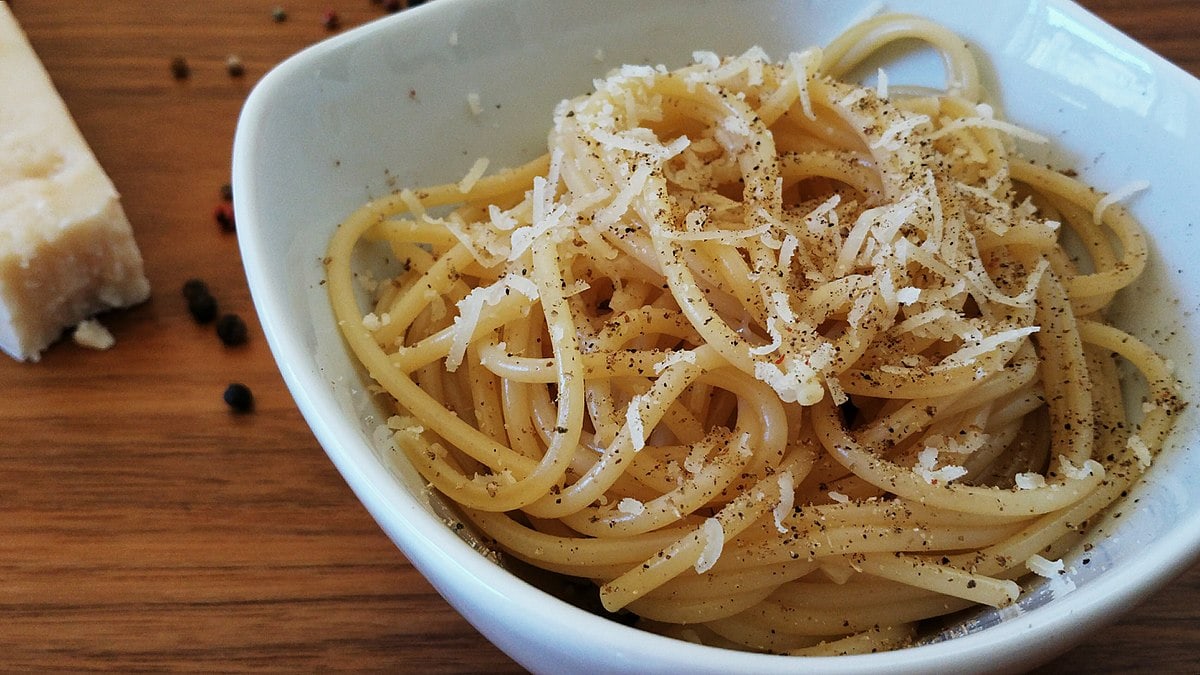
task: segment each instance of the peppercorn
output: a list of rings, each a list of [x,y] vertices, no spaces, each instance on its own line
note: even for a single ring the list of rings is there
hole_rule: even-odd
[[[205,324],[213,321],[217,315],[218,311],[218,305],[216,299],[210,294],[205,292],[187,298],[188,311],[196,322],[201,324]]]
[[[330,31],[337,30],[340,26],[340,19],[337,13],[332,10],[326,10],[323,15],[322,22],[325,28]]]
[[[176,80],[186,80],[190,75],[190,67],[186,59],[181,56],[175,56],[170,63],[170,69],[173,76]]]
[[[203,280],[196,278],[186,280],[182,287],[182,293],[185,299],[189,300],[195,297],[206,295],[210,295],[210,291],[208,285]]]
[[[216,207],[214,211],[214,217],[216,221],[225,232],[234,232],[236,228],[236,223],[233,208],[228,202],[223,202]]]
[[[286,10],[280,6],[276,6],[272,12],[272,18],[274,22],[279,23],[286,21],[288,16]]]
[[[246,385],[239,383],[230,383],[224,391],[223,398],[226,403],[234,412],[241,413],[246,413],[253,410],[254,402],[253,395],[250,389]]]
[[[247,326],[241,317],[236,314],[228,313],[221,316],[216,325],[216,331],[219,338],[226,346],[236,346],[244,344],[247,340],[248,334]]]
[[[231,77],[238,78],[244,75],[245,71],[244,65],[241,59],[236,55],[231,54],[226,59],[225,63],[227,72]]]

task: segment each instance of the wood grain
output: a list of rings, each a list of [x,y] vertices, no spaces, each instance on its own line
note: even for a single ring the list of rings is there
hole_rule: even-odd
[[[151,0],[17,0],[12,7],[90,143],[117,185],[145,256],[155,296],[143,306],[103,317],[119,341],[111,352],[92,352],[64,342],[34,365],[0,360],[0,667],[6,670],[239,671],[382,670],[503,673],[521,670],[461,619],[404,560],[345,486],[300,417],[257,328],[234,236],[219,230],[211,216],[228,175],[232,138],[241,104],[255,81],[289,54],[329,35],[321,20],[327,8],[338,12],[345,29],[383,16],[381,5],[362,0],[289,0],[287,22],[272,22],[273,3],[256,0],[155,1]],[[1195,568],[1119,622],[1045,668],[1049,671],[1195,671],[1200,668],[1200,567]],[[1194,74],[1200,71],[1200,4],[1187,0],[1089,0],[1086,5]],[[231,350],[190,319],[178,290],[189,276],[207,279],[223,309],[242,314],[252,326],[250,343]],[[220,395],[230,381],[243,381],[255,391],[257,411],[248,415],[230,414]],[[174,81],[168,67],[173,56],[185,56],[193,69],[187,81]],[[244,77],[230,78],[223,63],[233,53],[247,65]]]

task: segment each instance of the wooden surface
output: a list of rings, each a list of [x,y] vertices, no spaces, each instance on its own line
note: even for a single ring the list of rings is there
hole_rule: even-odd
[[[450,609],[392,546],[343,483],[305,425],[283,385],[255,320],[234,237],[218,229],[211,215],[228,176],[231,143],[240,104],[255,81],[287,55],[328,35],[321,18],[327,8],[339,12],[343,29],[384,16],[383,8],[366,0],[205,0],[193,3],[152,0],[16,0],[13,8],[86,136],[121,192],[147,264],[155,296],[143,306],[103,317],[119,341],[110,352],[92,352],[67,343],[53,347],[39,364],[0,363],[0,669],[296,670],[515,671],[519,669]],[[1105,671],[1200,671],[1200,567],[1195,567],[1163,592],[1046,669]],[[1200,72],[1200,3],[1189,0],[1092,0],[1083,3],[1191,72]],[[189,276],[206,279],[223,308],[241,313],[251,324],[250,344],[234,349],[223,347],[209,327],[197,327],[189,317],[178,290]],[[249,384],[258,400],[255,413],[235,416],[221,400],[224,387],[235,380]],[[188,81],[174,81],[168,66],[174,56],[186,57],[192,69]],[[232,79],[224,68],[230,53],[245,61],[246,75]],[[276,3],[290,13],[284,24],[271,21]]]

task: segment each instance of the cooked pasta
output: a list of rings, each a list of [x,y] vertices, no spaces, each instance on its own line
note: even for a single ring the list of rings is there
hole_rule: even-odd
[[[868,20],[829,43],[773,62],[758,48],[732,58],[699,52],[684,69],[626,65],[556,109],[545,156],[487,176],[483,159],[459,183],[398,191],[368,203],[338,226],[326,258],[328,291],[346,342],[396,411],[385,426],[395,449],[499,551],[543,569],[594,581],[605,610],[632,612],[647,629],[717,645],[792,654],[835,654],[895,648],[912,641],[920,621],[977,605],[1001,607],[1018,600],[1021,579],[1066,553],[1090,523],[1134,482],[1160,449],[1181,404],[1168,364],[1147,346],[1104,321],[1105,307],[1141,273],[1149,254],[1141,228],[1119,204],[1069,175],[1025,160],[1015,147],[1045,139],[1001,119],[986,102],[975,61],[961,39],[926,19],[888,14]],[[943,55],[945,91],[891,85],[882,71],[872,87],[843,80],[882,46],[899,38],[923,40]],[[1128,418],[1115,357],[1129,361],[1149,385],[1144,411]],[[356,251],[383,250],[397,269],[394,278],[372,282],[355,265]]]

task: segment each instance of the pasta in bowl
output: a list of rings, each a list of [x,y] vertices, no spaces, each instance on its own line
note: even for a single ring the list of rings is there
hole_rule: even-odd
[[[953,33],[926,19],[889,15],[869,19],[826,44],[774,62],[756,48],[731,58],[699,51],[685,67],[623,66],[555,109],[548,153],[518,168],[489,173],[482,159],[456,183],[399,188],[359,209],[338,227],[323,262],[336,324],[385,403],[377,434],[501,554],[567,576],[594,580],[604,611],[636,614],[639,627],[692,642],[775,654],[838,655],[894,649],[927,639],[929,620],[976,605],[1018,608],[1022,577],[1060,577],[1062,558],[1154,459],[1182,406],[1168,361],[1104,318],[1114,294],[1138,278],[1149,254],[1141,228],[1119,202],[1132,192],[1098,193],[1064,172],[1024,158],[1013,142],[1040,143],[1038,134],[1005,121],[986,103],[976,60]],[[945,92],[903,87],[880,70],[870,87],[844,77],[897,37],[921,39],[937,48],[946,65]],[[1139,371],[1149,393],[1130,420],[1115,355]],[[356,266],[364,255],[385,262],[368,273]]]

